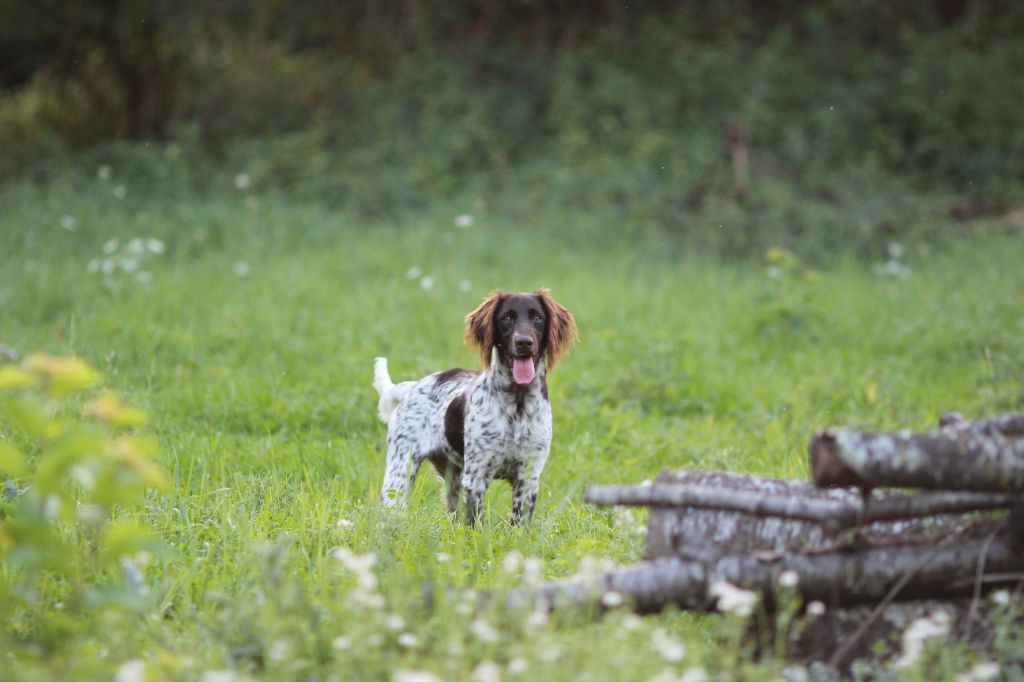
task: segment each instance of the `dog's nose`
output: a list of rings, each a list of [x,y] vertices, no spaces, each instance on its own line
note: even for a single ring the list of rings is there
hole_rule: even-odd
[[[534,340],[530,336],[522,335],[516,335],[513,339],[516,351],[520,353],[528,353],[532,352],[534,345]]]

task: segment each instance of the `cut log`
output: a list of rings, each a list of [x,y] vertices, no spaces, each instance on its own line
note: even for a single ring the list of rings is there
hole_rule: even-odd
[[[760,516],[739,511],[656,506],[651,508],[648,522],[645,558],[651,559],[676,555],[692,547],[716,545],[739,552],[764,551],[781,551],[822,545],[828,541],[832,533],[830,529],[815,521]],[[749,494],[804,502],[808,505],[838,504],[851,506],[863,504],[858,490],[822,489],[808,482],[775,479],[721,472],[682,470],[663,470],[650,488],[680,485],[715,489],[737,500]],[[861,530],[865,537],[880,541],[902,539],[938,530],[949,530],[964,524],[959,517],[940,517],[926,520],[902,520],[870,523]]]
[[[927,433],[917,434],[906,431],[890,433],[867,433],[844,429],[828,429],[815,435],[810,442],[809,451],[814,482],[819,486],[898,487],[1015,493],[1024,492],[1024,414],[1013,414],[995,418],[970,422],[954,420],[948,425]]]
[[[744,492],[704,485],[660,483],[646,486],[588,486],[584,500],[597,506],[635,506],[664,507],[736,512],[757,516],[769,516],[822,524],[838,530],[871,523],[946,514],[1007,509],[1024,500],[1021,495],[1000,493],[927,493],[915,495],[894,495],[874,500],[859,498],[848,500],[776,495],[761,493]]]
[[[790,553],[772,556],[729,551],[717,546],[691,547],[684,555],[651,560],[604,574],[593,580],[572,579],[550,583],[536,590],[518,590],[509,595],[509,606],[517,607],[534,599],[542,607],[572,606],[601,610],[618,599],[608,600],[607,593],[617,593],[641,613],[655,613],[671,605],[687,610],[714,611],[716,602],[710,594],[711,585],[723,581],[758,593],[767,604],[775,600],[779,574],[790,570],[798,575],[797,593],[805,602],[819,601],[833,608],[877,603],[883,599],[905,600],[961,597],[1019,581],[1019,574],[1024,571],[1024,554],[1017,534],[993,530],[984,536],[977,536],[977,529],[972,537],[949,537],[936,545],[899,545],[820,553]]]

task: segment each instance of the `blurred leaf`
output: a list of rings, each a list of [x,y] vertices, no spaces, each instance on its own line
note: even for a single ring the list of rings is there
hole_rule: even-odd
[[[142,425],[148,421],[148,414],[142,409],[125,406],[114,393],[105,393],[84,406],[84,415],[95,417],[115,426],[128,427]]]
[[[6,365],[0,368],[0,389],[13,389],[28,388],[34,386],[37,382],[37,378],[31,373],[15,365]]]
[[[117,521],[109,524],[103,532],[100,543],[100,556],[103,561],[109,562],[125,555],[131,555],[143,550],[160,549],[160,542],[153,535],[149,529],[140,524],[130,521]]]
[[[169,490],[169,482],[162,468],[146,456],[156,451],[156,445],[151,440],[134,437],[122,436],[115,439],[112,443],[116,454],[125,464],[139,474],[147,485],[162,490]]]
[[[24,396],[8,401],[5,405],[5,411],[13,424],[35,438],[40,438],[46,436],[51,421],[40,401],[34,397]]]
[[[48,377],[47,391],[52,395],[58,397],[75,393],[100,383],[101,375],[83,360],[73,357],[60,357],[43,354],[36,354],[28,357],[26,361],[27,367]]]
[[[105,453],[108,441],[106,435],[81,428],[67,432],[40,454],[37,460],[38,466],[36,481],[40,492],[58,492],[72,467],[89,457],[100,458]]]
[[[19,450],[9,443],[0,441],[0,472],[7,474],[9,476],[16,477],[22,475],[25,469],[25,460],[24,456]]]

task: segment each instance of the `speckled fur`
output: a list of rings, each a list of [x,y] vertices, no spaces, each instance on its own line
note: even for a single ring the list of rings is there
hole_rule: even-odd
[[[381,395],[378,408],[381,419],[388,424],[386,469],[381,498],[385,505],[402,505],[423,462],[429,460],[445,483],[449,511],[456,512],[463,488],[466,494],[466,523],[473,524],[478,519],[485,491],[496,478],[508,481],[513,489],[511,523],[516,524],[532,516],[538,496],[540,476],[548,459],[552,435],[552,415],[545,382],[552,354],[564,353],[575,333],[575,326],[570,313],[552,301],[562,337],[538,340],[535,378],[528,384],[517,384],[499,349],[501,343],[488,328],[489,359],[485,371],[451,370],[432,374],[418,381],[392,385],[384,358],[377,358],[374,383]],[[484,313],[488,325],[496,310],[488,307]],[[546,323],[548,330],[557,328],[550,318]]]

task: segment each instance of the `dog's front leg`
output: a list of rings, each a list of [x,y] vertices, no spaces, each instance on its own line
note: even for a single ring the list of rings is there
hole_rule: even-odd
[[[461,481],[466,493],[466,525],[474,526],[481,513],[484,495],[493,479],[493,473],[487,463],[479,464],[481,457],[472,458],[467,447],[466,458],[467,465],[463,473]]]
[[[518,526],[524,519],[528,522],[532,519],[539,490],[539,476],[531,477],[517,477],[513,484],[513,490],[512,511],[510,521],[511,526]]]

